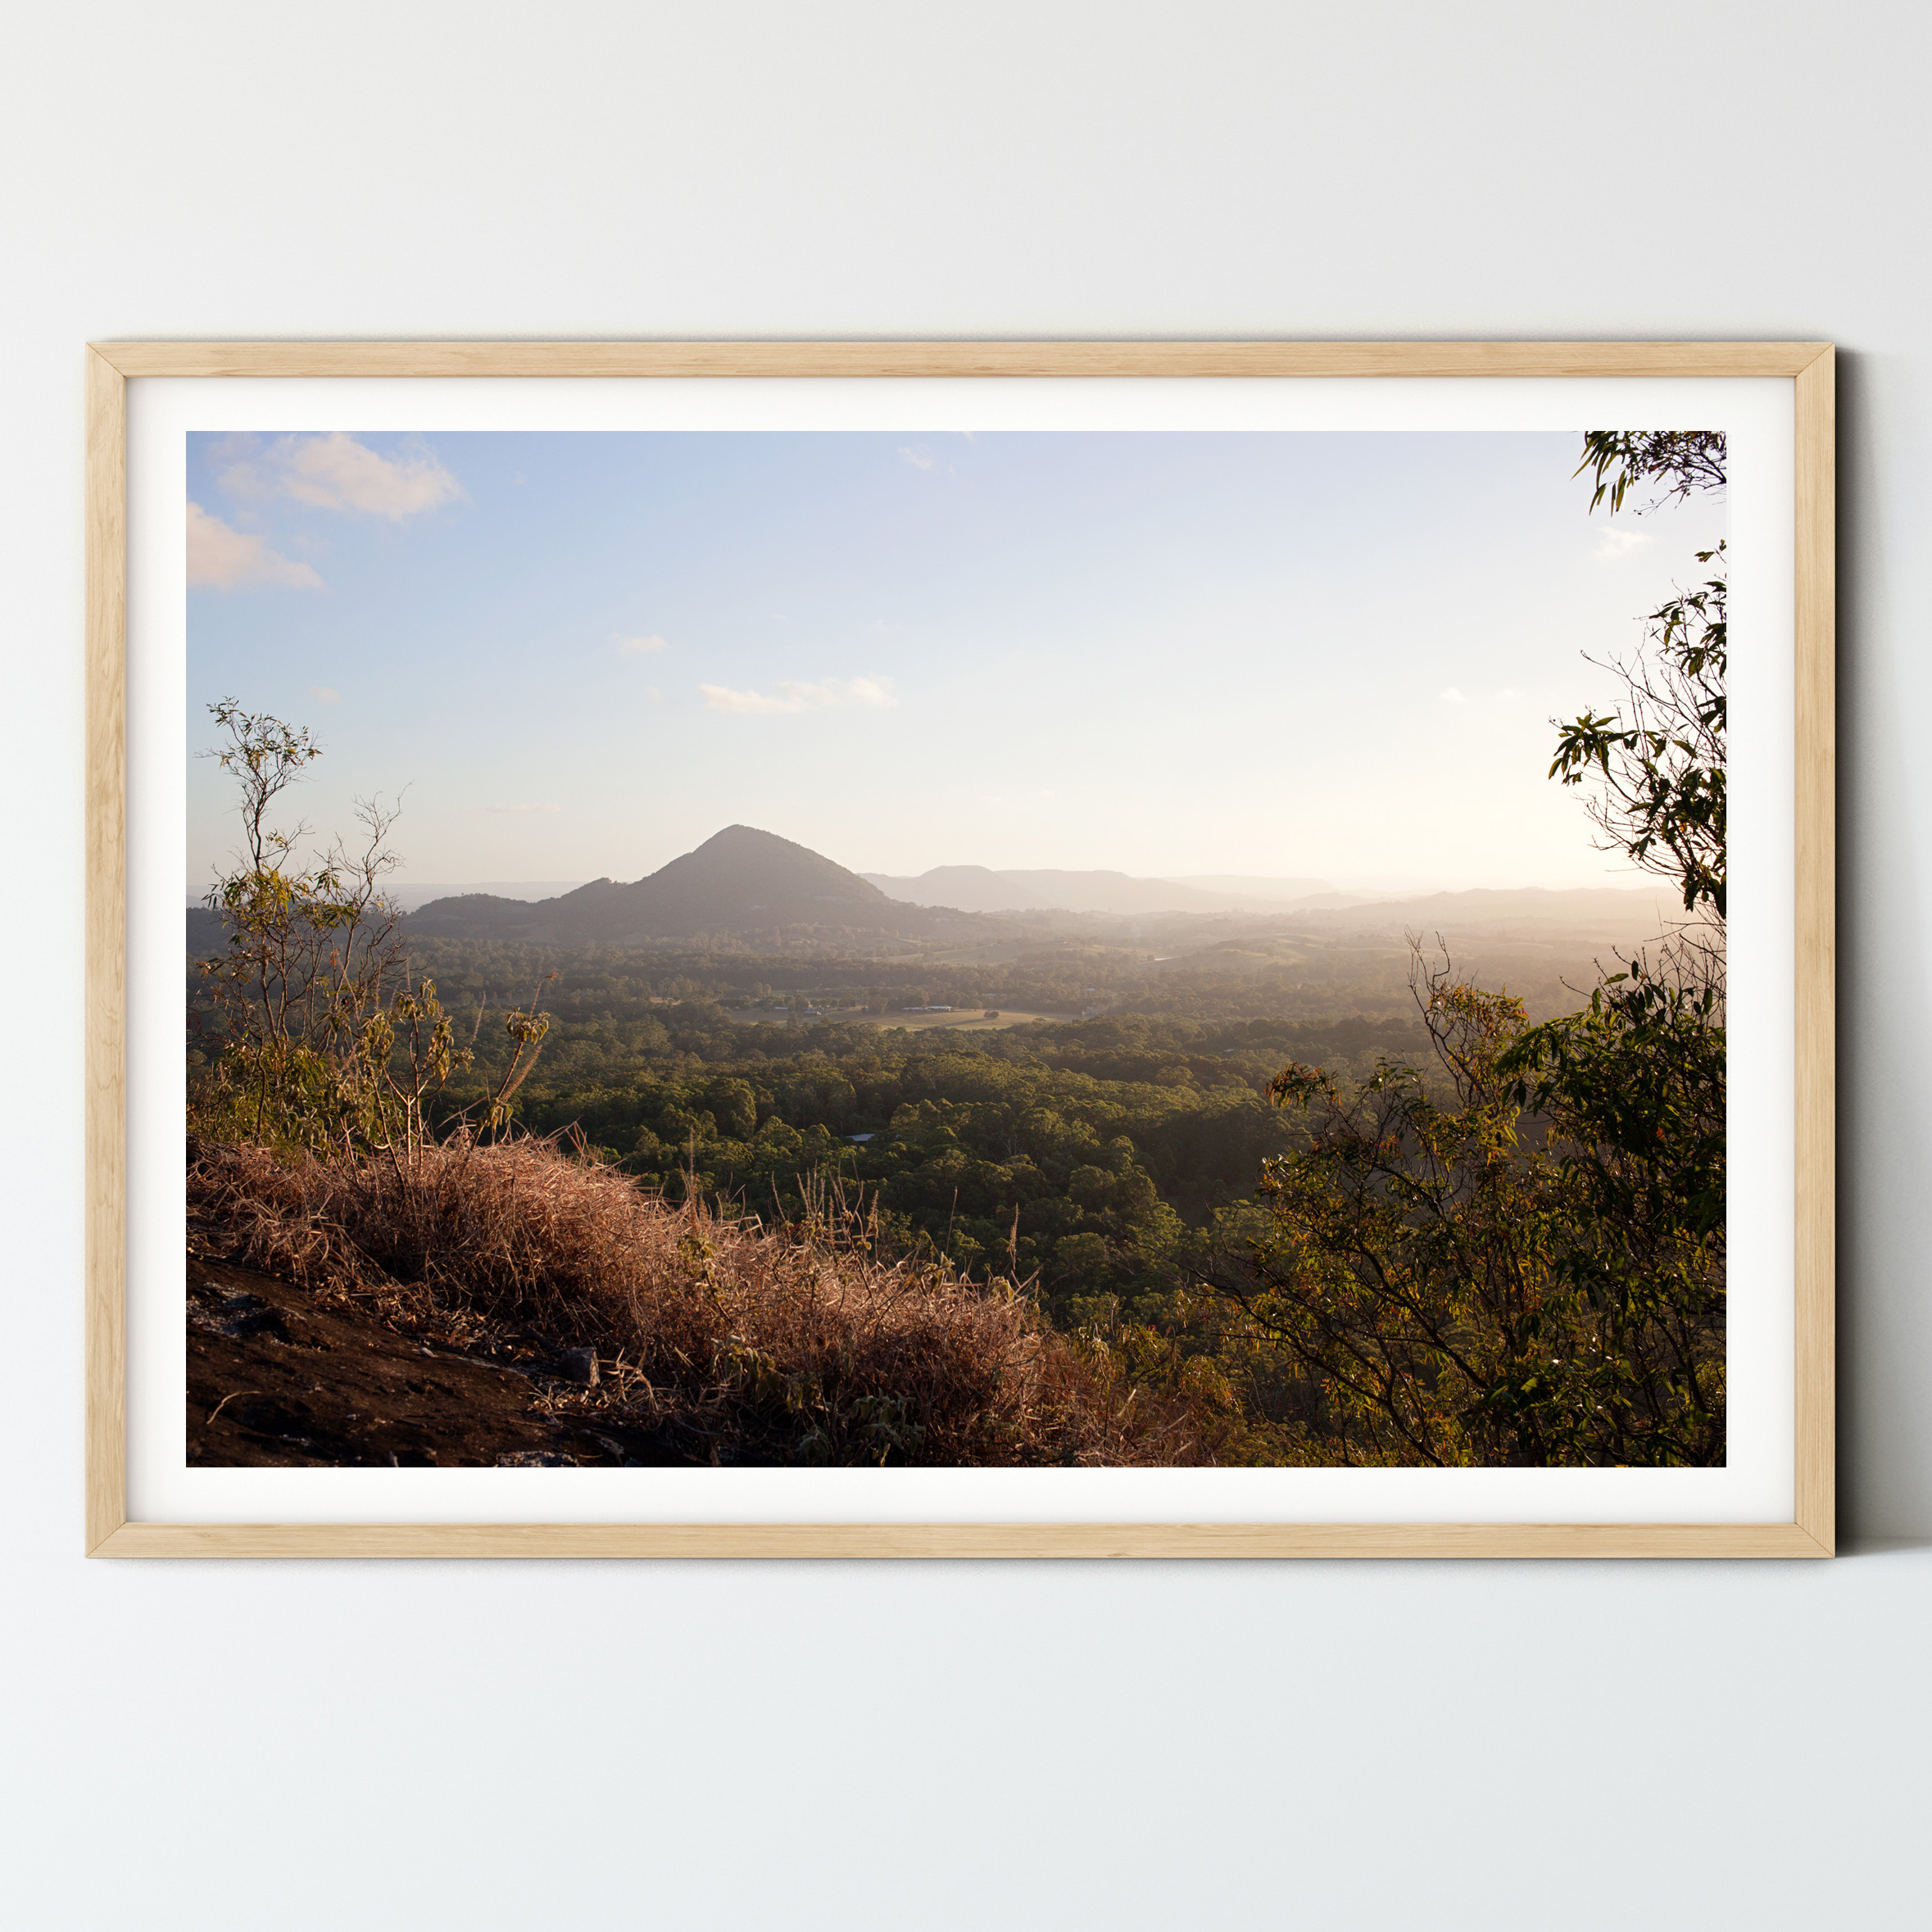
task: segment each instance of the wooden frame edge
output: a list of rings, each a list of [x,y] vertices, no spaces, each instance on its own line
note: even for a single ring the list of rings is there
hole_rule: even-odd
[[[84,1350],[85,1553],[108,1558],[1826,1558],[1834,1553],[1834,348],[1829,343],[89,343],[85,376],[86,1027]],[[746,1524],[190,1525],[130,1522],[126,1515],[126,381],[142,376],[739,375],[1691,375],[1787,378],[1794,381],[1797,913],[1794,1522],[1753,1525]]]
[[[1795,846],[1794,967],[1794,1512],[1796,1522],[1829,1551],[1835,1547],[1834,1464],[1835,1404],[1835,711],[1834,351],[1826,346],[1794,378],[1794,466]]]
[[[351,1559],[482,1558],[823,1560],[961,1559],[1503,1559],[1711,1558],[1725,1559],[1822,1558],[1832,1553],[1797,1525],[1361,1525],[1006,1523],[931,1524],[687,1524],[159,1525],[127,1522],[92,1553],[99,1556],[159,1558],[296,1558]]]
[[[97,1549],[125,1523],[126,1376],[125,1340],[126,1159],[125,1012],[126,490],[125,379],[105,357],[90,351],[86,361],[85,594],[86,742],[84,1327],[85,1535],[88,1550]]]
[[[1392,376],[1401,377],[1649,376],[1796,377],[1829,347],[1823,343],[1157,342],[104,342],[89,347],[124,377],[1136,377]]]

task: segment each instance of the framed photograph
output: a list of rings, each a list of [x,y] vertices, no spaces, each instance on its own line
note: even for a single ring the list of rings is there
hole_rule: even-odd
[[[1825,1556],[1833,1551],[1833,351],[1823,343],[98,343],[88,349],[88,994],[86,1550],[111,1556]]]

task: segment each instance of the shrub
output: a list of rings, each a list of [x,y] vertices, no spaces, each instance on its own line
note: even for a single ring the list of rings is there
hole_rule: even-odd
[[[777,1228],[723,1218],[699,1201],[673,1207],[622,1172],[531,1136],[488,1145],[463,1137],[379,1160],[333,1153],[277,1155],[255,1145],[193,1145],[188,1181],[190,1210],[225,1231],[236,1258],[311,1286],[413,1286],[442,1308],[535,1328],[560,1345],[596,1347],[642,1422],[745,1456],[803,1463],[989,1466],[1202,1463],[1221,1460],[1220,1424],[1186,1390],[1135,1390],[1126,1364],[1052,1331],[1011,1282],[970,1283],[940,1260],[883,1258],[876,1226],[820,1194],[805,1220]]]

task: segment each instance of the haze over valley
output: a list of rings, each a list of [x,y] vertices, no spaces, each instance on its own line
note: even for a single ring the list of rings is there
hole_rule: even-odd
[[[1052,937],[1148,955],[1149,964],[1172,965],[1180,953],[1298,932],[1317,941],[1348,934],[1422,932],[1545,947],[1608,943],[1625,947],[1653,939],[1669,915],[1669,895],[1653,887],[1461,891],[1381,899],[1335,892],[1320,878],[1263,880],[1245,893],[1104,872],[997,872],[976,866],[938,867],[914,880],[859,873],[767,830],[729,826],[655,873],[628,883],[603,878],[542,897],[469,890],[418,905],[406,923],[412,935],[556,945],[662,946],[817,955],[851,950],[964,958]]]

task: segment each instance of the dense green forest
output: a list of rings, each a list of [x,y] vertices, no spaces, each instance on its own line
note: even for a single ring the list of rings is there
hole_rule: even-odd
[[[924,1032],[889,1024],[891,1013],[909,1005],[947,1004],[984,1015],[992,998],[1038,1007],[1106,997],[1096,959],[1025,961],[998,973],[937,971],[914,984],[867,985],[864,961],[789,996],[797,1016],[774,1022],[769,981],[733,983],[697,959],[581,958],[564,963],[442,941],[424,963],[451,1011],[491,1010],[553,970],[540,996],[556,1021],[542,1059],[517,1096],[523,1119],[536,1131],[579,1130],[592,1149],[678,1199],[694,1187],[769,1218],[796,1213],[814,1183],[832,1177],[874,1195],[889,1239],[932,1246],[975,1275],[1017,1272],[1036,1281],[1046,1304],[1072,1319],[1098,1295],[1141,1296],[1173,1287],[1190,1240],[1225,1209],[1252,1200],[1263,1161],[1292,1145],[1290,1125],[1268,1099],[1268,1082],[1286,1059],[1310,1057],[1367,1073],[1381,1055],[1413,1051],[1422,1037],[1405,989],[1385,1015],[1369,1018],[1330,994],[1327,1017],[1265,1017],[1267,994],[1245,984],[1226,987],[1218,1003],[1190,988],[1181,1004],[1225,1009],[1218,1018],[1114,1011],[1088,1019]],[[478,1027],[479,1064],[451,1085],[448,1104],[474,1107],[501,1054]],[[876,1006],[885,1025],[858,1018]]]
[[[476,1110],[515,1051],[503,1017],[533,1004],[551,1022],[539,1057],[512,1101],[515,1121],[534,1132],[580,1135],[587,1150],[679,1200],[692,1190],[769,1220],[798,1214],[813,1187],[833,1179],[875,1201],[886,1240],[946,1254],[966,1272],[1023,1275],[1061,1319],[1077,1321],[1109,1295],[1132,1306],[1174,1288],[1209,1236],[1228,1238],[1267,1159],[1295,1144],[1292,1126],[1268,1098],[1268,1083],[1287,1059],[1311,1059],[1366,1077],[1381,1057],[1413,1054],[1424,1041],[1396,949],[1311,947],[1286,966],[1265,948],[1231,947],[1195,972],[1157,976],[1141,957],[1100,946],[1042,950],[999,966],[891,962],[767,959],[592,946],[570,950],[436,938],[414,942],[408,971],[431,982],[474,1058],[438,1092],[433,1111],[444,1123]],[[952,1005],[962,1026],[894,1024],[905,1007]],[[1004,1023],[1012,1011],[1082,1009],[1104,1006],[1094,1018]]]

